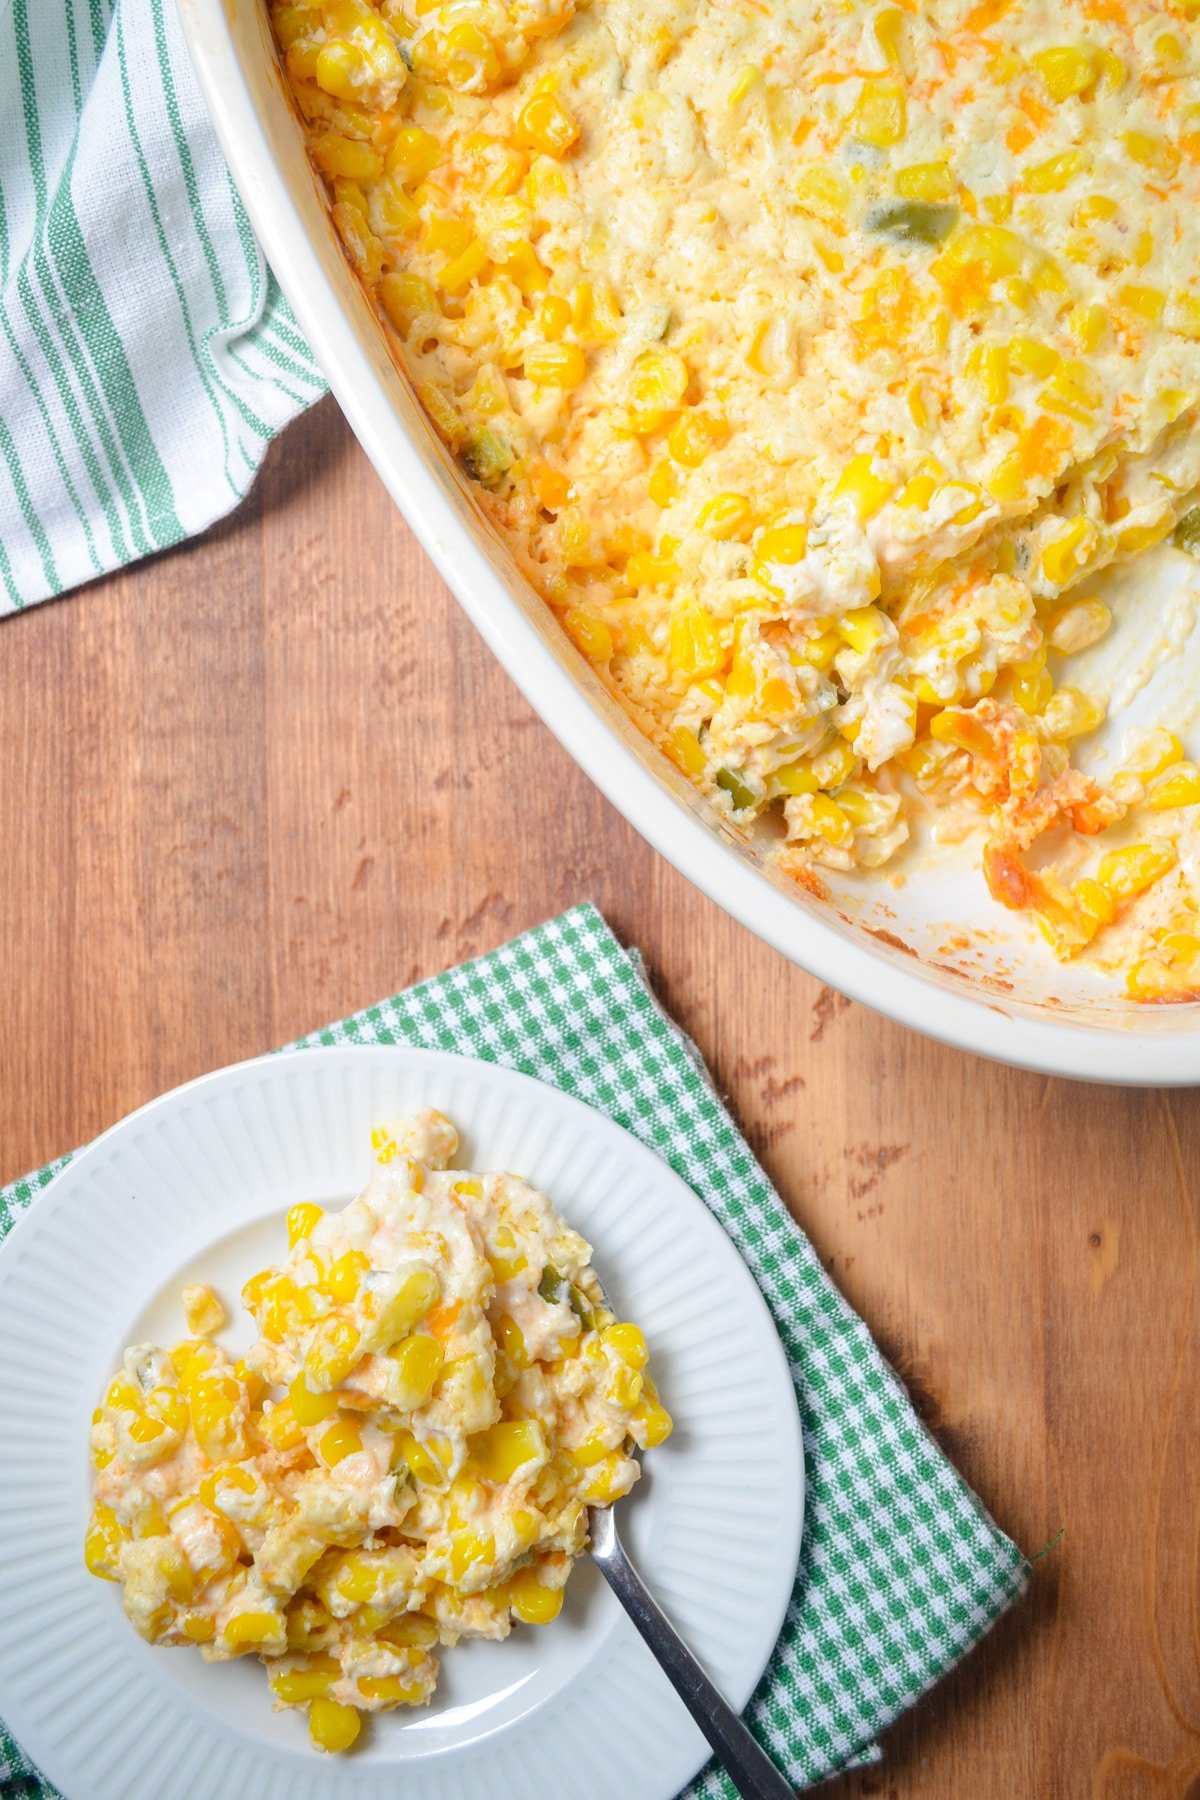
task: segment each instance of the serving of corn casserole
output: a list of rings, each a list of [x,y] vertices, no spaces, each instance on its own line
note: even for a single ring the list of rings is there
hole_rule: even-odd
[[[260,1335],[236,1362],[212,1338],[226,1320],[217,1296],[199,1284],[183,1291],[190,1336],[170,1349],[132,1345],[93,1418],[94,1504],[84,1554],[91,1573],[122,1584],[125,1612],[152,1644],[197,1645],[207,1660],[260,1656],[278,1705],[307,1708],[310,1737],[319,1750],[346,1750],[359,1735],[362,1713],[424,1704],[437,1682],[436,1648],[467,1638],[504,1639],[514,1623],[548,1624],[557,1616],[573,1562],[587,1546],[587,1507],[625,1495],[640,1475],[633,1449],[657,1446],[672,1429],[649,1375],[642,1331],[610,1314],[584,1242],[544,1196],[514,1174],[473,1175],[448,1168],[459,1140],[447,1118],[430,1110],[372,1134],[377,1166],[362,1193],[340,1213],[301,1203],[287,1214],[288,1256],[249,1279],[242,1294]]]
[[[781,871],[814,889],[820,871],[896,869],[919,820],[969,813],[990,894],[1035,918],[1059,956],[1102,956],[1111,941],[1136,998],[1176,998],[1200,987],[1198,770],[1170,731],[1140,732],[1102,778],[1085,764],[1105,703],[1072,681],[1071,658],[1101,640],[1113,622],[1096,577],[1163,544],[1200,555],[1200,0],[418,0],[271,0],[274,31],[336,228],[423,406],[515,557],[612,694],[734,827],[753,833]]]

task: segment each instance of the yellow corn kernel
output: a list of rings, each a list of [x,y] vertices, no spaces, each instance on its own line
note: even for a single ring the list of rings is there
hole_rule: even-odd
[[[639,1370],[644,1368],[648,1360],[648,1351],[643,1333],[636,1325],[628,1323],[616,1323],[602,1331],[602,1340],[614,1350],[629,1367]]]
[[[289,1247],[294,1247],[296,1243],[311,1236],[313,1230],[323,1216],[323,1209],[315,1203],[300,1203],[290,1208],[287,1214],[286,1221]]]
[[[539,1581],[536,1565],[516,1572],[506,1585],[512,1611],[522,1622],[531,1625],[547,1625],[559,1616],[563,1602],[563,1590],[549,1587]]]
[[[218,1466],[202,1478],[199,1489],[199,1498],[210,1511],[227,1516],[222,1501],[222,1495],[228,1488],[243,1496],[255,1495],[258,1485],[253,1474],[237,1464],[227,1463]]]
[[[1099,53],[1089,45],[1054,47],[1035,53],[1031,59],[1052,99],[1060,103],[1075,95],[1084,93],[1095,84],[1101,72],[1102,65]]]
[[[1041,556],[1042,570],[1047,580],[1057,587],[1063,587],[1085,567],[1096,540],[1096,528],[1089,518],[1081,516],[1071,522],[1067,529],[1043,548]]]
[[[839,622],[838,628],[841,636],[858,655],[867,655],[883,640],[888,636],[888,623],[884,615],[875,607],[868,606],[847,611]]]
[[[1168,138],[1140,131],[1129,131],[1122,135],[1121,141],[1130,160],[1147,169],[1155,175],[1169,180],[1177,173],[1180,161],[1179,152]]]
[[[802,170],[795,184],[795,191],[800,208],[835,231],[844,231],[846,214],[851,198],[851,189],[842,176],[825,163],[811,163]]]
[[[489,260],[487,248],[482,239],[475,238],[463,250],[443,267],[438,277],[439,286],[447,293],[453,295],[463,292],[482,272]]]
[[[289,1400],[275,1405],[263,1413],[257,1427],[265,1440],[275,1449],[285,1451],[297,1448],[305,1442],[304,1429],[296,1418],[291,1405]]]
[[[1157,522],[1139,526],[1126,527],[1118,532],[1116,542],[1117,551],[1124,555],[1139,554],[1161,542],[1172,532],[1175,521],[1168,513]]]
[[[711,452],[722,445],[728,439],[729,431],[726,420],[690,408],[679,417],[668,436],[667,443],[669,452],[678,463],[689,469],[697,468]]]
[[[387,1353],[394,1367],[389,1379],[388,1394],[389,1402],[403,1411],[410,1411],[424,1404],[432,1393],[444,1365],[444,1352],[437,1340],[427,1334],[419,1333],[406,1338]]]
[[[1125,310],[1131,312],[1151,325],[1158,325],[1162,320],[1166,302],[1166,297],[1162,290],[1142,284],[1126,284],[1117,292],[1117,303]]]
[[[699,529],[721,541],[739,536],[749,522],[752,510],[749,501],[742,495],[732,492],[725,492],[712,497],[700,510],[696,522]]]
[[[1018,336],[1012,339],[1008,347],[1008,358],[1011,365],[1020,371],[1044,379],[1052,375],[1058,368],[1061,358],[1055,349],[1027,336]]]
[[[833,499],[850,498],[861,523],[865,523],[877,513],[895,490],[895,483],[888,478],[874,473],[871,455],[864,454],[853,457],[843,472],[834,490]]]
[[[1098,304],[1075,306],[1068,315],[1067,325],[1075,344],[1083,351],[1093,351],[1101,344],[1107,325],[1107,315],[1104,308]]]
[[[614,643],[611,631],[603,620],[580,608],[570,608],[563,617],[564,628],[578,646],[592,661],[605,662],[612,658],[614,651]]]
[[[354,1425],[345,1420],[340,1420],[324,1431],[319,1443],[320,1457],[329,1466],[334,1466],[348,1456],[358,1453],[362,1448],[362,1439]]]
[[[1179,290],[1172,293],[1166,313],[1167,328],[1173,333],[1193,341],[1200,341],[1200,297]]]
[[[498,1484],[506,1483],[519,1469],[536,1460],[545,1460],[546,1446],[542,1426],[537,1420],[526,1420],[502,1421],[472,1436],[470,1443],[471,1464],[483,1479]]]
[[[598,346],[613,342],[619,333],[622,315],[611,285],[602,277],[591,277],[580,281],[572,294],[571,313],[574,330],[580,343],[589,346]]]
[[[900,81],[889,78],[868,78],[863,81],[862,89],[848,119],[849,130],[857,137],[880,148],[887,148],[901,141],[906,134],[906,107],[904,86]]]
[[[303,1373],[296,1375],[289,1389],[289,1397],[294,1416],[300,1425],[307,1426],[321,1422],[336,1410],[337,1400],[333,1393],[313,1393],[306,1385]]]
[[[642,1449],[654,1449],[669,1436],[673,1428],[673,1422],[667,1410],[654,1397],[643,1397],[634,1411],[632,1417],[632,1430],[635,1440]]]
[[[304,1369],[310,1389],[321,1393],[339,1386],[361,1358],[363,1351],[358,1330],[349,1320],[330,1318],[320,1322],[315,1330],[304,1360]]]
[[[417,1269],[403,1281],[393,1298],[389,1300],[371,1326],[370,1334],[372,1345],[379,1349],[385,1349],[407,1334],[434,1306],[440,1295],[440,1284],[437,1276],[427,1269]]]
[[[421,225],[421,214],[416,204],[396,178],[387,178],[375,187],[372,197],[382,232],[393,239],[409,238],[416,235]]]
[[[1089,168],[1091,159],[1084,151],[1073,149],[1062,152],[1022,171],[1022,182],[1031,192],[1044,193],[1061,191]]]
[[[754,547],[758,561],[766,565],[794,566],[803,560],[807,550],[808,528],[804,523],[791,523],[770,527],[761,534]]]
[[[555,158],[564,157],[579,137],[579,126],[571,113],[558,96],[547,91],[534,94],[517,115],[517,132],[519,141],[525,146]]]
[[[162,1386],[152,1389],[146,1398],[145,1411],[158,1420],[171,1432],[182,1434],[187,1430],[189,1415],[187,1402],[177,1388]]]
[[[378,285],[378,294],[388,319],[401,334],[406,334],[415,318],[426,315],[441,316],[434,286],[423,277],[411,274],[388,272],[383,275]]]
[[[330,1298],[340,1304],[352,1303],[359,1291],[362,1275],[369,1267],[369,1259],[360,1250],[350,1250],[335,1260],[321,1276],[319,1285]]]
[[[404,182],[420,182],[444,161],[445,153],[439,139],[411,122],[398,127],[385,159],[385,172],[398,175]]]
[[[444,1438],[433,1438],[423,1442],[407,1431],[396,1432],[396,1456],[405,1462],[415,1478],[424,1482],[437,1485],[444,1483],[452,1448]]]
[[[211,1642],[215,1636],[215,1622],[212,1618],[201,1613],[182,1614],[178,1622],[183,1634],[189,1642],[196,1644]]]
[[[1083,878],[1072,888],[1072,895],[1082,914],[1096,927],[1110,923],[1115,916],[1116,908],[1112,895],[1093,878]]]
[[[1161,811],[1200,803],[1200,770],[1192,762],[1180,762],[1158,777],[1150,785],[1147,796],[1147,804],[1152,810]]]
[[[826,794],[819,792],[812,798],[809,819],[813,831],[832,846],[841,848],[853,840],[853,828],[847,816],[833,799]]]
[[[672,744],[678,759],[685,772],[694,779],[698,779],[706,769],[707,761],[704,751],[694,731],[686,726],[678,726],[672,733]]]
[[[1104,722],[1105,707],[1072,687],[1063,687],[1054,693],[1047,702],[1042,716],[1050,735],[1061,742],[1088,734]]]
[[[1130,900],[1145,891],[1176,865],[1177,853],[1170,845],[1136,844],[1112,851],[1102,858],[1095,877],[1118,903]]]
[[[279,1614],[258,1609],[233,1615],[226,1623],[222,1631],[222,1639],[229,1647],[237,1649],[262,1649],[266,1646],[278,1644],[280,1651],[286,1646],[285,1623]]]
[[[325,1694],[341,1674],[340,1665],[333,1656],[318,1654],[284,1668],[271,1668],[268,1675],[269,1685],[274,1696],[286,1705],[303,1704]]]
[[[100,1578],[115,1581],[120,1579],[119,1567],[121,1547],[127,1536],[120,1524],[113,1509],[105,1505],[98,1505],[93,1508],[84,1541],[84,1556],[85,1564],[90,1573]]]
[[[896,171],[894,182],[895,191],[903,198],[917,201],[934,202],[949,200],[955,196],[957,187],[949,165],[942,160],[909,165]]]
[[[589,1479],[582,1490],[581,1497],[591,1504],[608,1505],[628,1491],[630,1483],[630,1473],[627,1461],[619,1451],[607,1456],[596,1465]]]
[[[657,463],[651,472],[648,483],[649,496],[656,506],[665,508],[672,504],[681,491],[682,482],[678,471],[671,462],[664,458]]]
[[[675,670],[693,679],[716,673],[725,663],[725,654],[714,618],[705,608],[697,604],[680,608],[671,618],[668,637],[668,651],[670,663]]]
[[[1094,597],[1081,599],[1063,607],[1054,614],[1049,622],[1049,643],[1052,648],[1062,654],[1074,654],[1097,642],[1107,633],[1112,621],[1111,611],[1103,601]]]
[[[309,1712],[309,1728],[311,1741],[317,1749],[327,1752],[340,1752],[349,1748],[358,1737],[361,1727],[361,1718],[357,1710],[322,1695],[312,1701]]]
[[[651,415],[658,415],[679,405],[683,400],[689,381],[687,365],[677,351],[651,347],[641,352],[633,364],[629,379],[629,402],[636,412]]]
[[[571,322],[571,304],[561,295],[552,293],[546,295],[542,301],[538,310],[538,325],[544,337],[549,340],[559,340]]]
[[[523,1334],[514,1320],[509,1315],[502,1315],[494,1328],[495,1337],[502,1354],[515,1369],[520,1370],[530,1367],[530,1359],[527,1351]]]
[[[937,478],[928,473],[918,472],[906,485],[897,498],[897,505],[911,510],[922,510],[927,507],[938,485]]]
[[[371,76],[370,64],[366,52],[353,43],[343,40],[337,40],[324,46],[319,52],[314,69],[315,79],[321,88],[335,98],[353,103],[359,98],[361,84]]]
[[[420,1680],[406,1679],[401,1674],[392,1674],[381,1677],[361,1677],[358,1682],[359,1691],[365,1699],[386,1705],[405,1704],[417,1704],[425,1697]]]
[[[375,182],[383,172],[383,156],[369,144],[330,131],[317,137],[310,142],[310,152],[319,169],[328,179],[343,178],[358,182]]]
[[[586,374],[586,360],[583,352],[577,345],[565,343],[543,343],[529,346],[524,352],[523,371],[526,378],[541,386],[572,390],[582,383]]]
[[[652,551],[634,551],[624,568],[624,577],[631,587],[664,587],[673,581],[678,573],[678,564],[672,556],[655,556]]]

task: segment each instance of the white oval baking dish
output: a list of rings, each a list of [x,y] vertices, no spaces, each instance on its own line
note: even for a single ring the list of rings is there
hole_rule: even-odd
[[[918,1031],[985,1056],[1050,1073],[1149,1086],[1200,1082],[1200,1006],[1188,1004],[1147,1008],[1128,1003],[1117,980],[1055,962],[1026,920],[991,903],[978,870],[944,852],[937,862],[911,858],[903,880],[831,878],[824,901],[778,879],[646,740],[608,696],[539,597],[517,573],[418,407],[340,250],[277,67],[264,8],[255,0],[178,0],[184,29],[223,150],[264,250],[354,431],[406,519],[488,644],[551,730],[618,809],[680,871],[743,924],[821,980]]]

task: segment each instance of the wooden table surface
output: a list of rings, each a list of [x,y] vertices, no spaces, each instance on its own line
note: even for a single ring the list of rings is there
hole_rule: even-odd
[[[499,942],[586,897],[596,900],[621,938],[642,947],[662,998],[695,1039],[779,1190],[913,1392],[923,1416],[1004,1529],[1031,1553],[1064,1532],[1037,1567],[1031,1592],[956,1673],[887,1734],[885,1763],[836,1787],[845,1796],[1080,1796],[1141,1800],[1200,1795],[1200,1093],[1107,1091],[994,1067],[924,1041],[841,998],[780,959],[693,890],[636,836],[568,759],[492,659],[417,548],[329,400],[277,444],[249,502],[200,542],[0,626],[0,1181],[79,1143],[158,1092],[215,1066],[255,1054]]]

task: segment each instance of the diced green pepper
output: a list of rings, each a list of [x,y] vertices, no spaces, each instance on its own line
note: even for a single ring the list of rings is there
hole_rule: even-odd
[[[1200,558],[1200,506],[1191,509],[1181,517],[1174,533],[1173,542],[1177,547],[1193,557]]]
[[[735,809],[739,811],[754,807],[760,798],[736,773],[727,768],[721,768],[716,775],[716,785],[728,794]]]
[[[909,201],[888,201],[875,206],[868,212],[865,222],[865,231],[887,237],[900,246],[932,246],[940,243],[951,232],[959,217],[960,210],[956,205]]]
[[[468,473],[486,487],[493,486],[512,466],[515,459],[509,445],[495,433],[489,430],[480,430],[471,438],[462,453],[463,461]]]
[[[549,1304],[560,1304],[568,1301],[568,1289],[570,1285],[557,1269],[548,1264],[544,1269],[538,1285],[539,1296]]]

